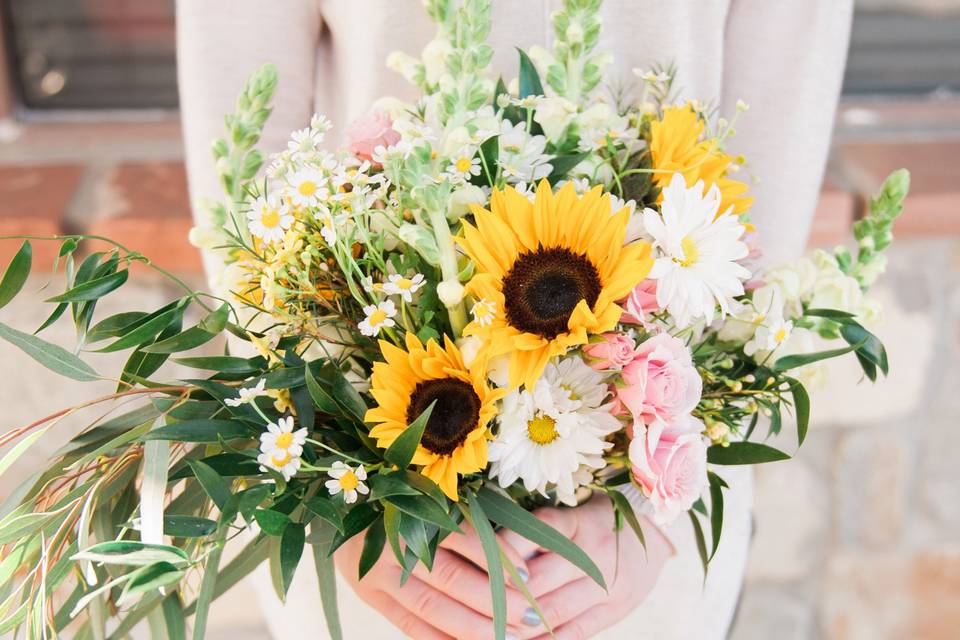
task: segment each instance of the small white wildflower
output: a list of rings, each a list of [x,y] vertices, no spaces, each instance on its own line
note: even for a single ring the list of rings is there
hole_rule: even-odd
[[[237,407],[251,402],[257,398],[266,395],[265,386],[265,379],[260,379],[254,387],[244,388],[238,389],[238,398],[228,398],[223,401],[228,405],[232,407]]]
[[[269,243],[278,241],[283,239],[286,230],[290,228],[294,220],[290,213],[288,205],[275,195],[258,197],[253,203],[252,208],[248,213],[248,228],[253,235]]]
[[[496,307],[494,303],[485,299],[480,299],[471,307],[471,313],[475,322],[480,326],[489,326],[493,321],[496,315]]]
[[[388,281],[383,283],[382,287],[382,291],[389,295],[400,295],[403,300],[407,302],[412,302],[412,295],[426,283],[423,274],[417,273],[411,278],[397,274],[393,274],[388,277]]]
[[[358,494],[368,495],[369,489],[364,482],[367,477],[365,469],[361,464],[353,468],[341,461],[335,461],[328,473],[331,479],[326,481],[325,485],[331,496],[342,493],[346,503],[351,504],[357,501]]]
[[[392,327],[396,325],[393,319],[397,312],[396,307],[392,301],[387,300],[375,305],[364,306],[363,310],[366,316],[364,320],[359,323],[358,327],[362,335],[369,336],[376,336],[383,327]]]

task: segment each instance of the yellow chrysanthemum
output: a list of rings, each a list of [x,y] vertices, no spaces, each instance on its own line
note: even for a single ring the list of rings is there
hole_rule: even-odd
[[[720,213],[726,213],[732,206],[732,213],[738,215],[747,211],[753,203],[753,198],[745,195],[748,188],[746,184],[728,177],[728,171],[734,159],[714,146],[713,140],[701,140],[705,125],[689,105],[666,108],[662,118],[651,123],[651,137],[650,148],[653,167],[657,172],[652,175],[655,182],[661,188],[668,186],[674,172],[681,172],[688,187],[692,187],[698,180],[703,180],[706,190],[716,183],[721,193]]]
[[[506,392],[488,388],[483,362],[476,362],[470,367],[466,366],[459,350],[449,338],[444,337],[444,348],[432,339],[424,346],[414,334],[406,333],[406,351],[387,342],[380,341],[381,351],[386,361],[375,363],[371,380],[371,393],[379,406],[366,411],[365,421],[378,424],[371,429],[370,434],[381,448],[388,448],[405,429],[435,401],[435,405],[426,426],[420,443],[411,462],[421,467],[421,473],[438,484],[451,500],[458,500],[458,476],[483,470],[487,464],[488,425],[497,412],[495,403]]]
[[[463,335],[477,335],[483,340],[485,356],[510,355],[509,386],[532,388],[550,359],[577,345],[587,344],[588,335],[611,330],[618,323],[622,310],[615,302],[625,297],[647,274],[652,266],[651,248],[646,242],[623,246],[629,213],[625,207],[611,216],[610,196],[597,187],[580,198],[570,183],[554,194],[546,181],[541,181],[533,203],[513,188],[493,191],[490,210],[473,206],[476,227],[464,221],[464,237],[457,240],[476,265],[476,273],[466,288],[476,299],[488,301],[497,314],[469,323]]]

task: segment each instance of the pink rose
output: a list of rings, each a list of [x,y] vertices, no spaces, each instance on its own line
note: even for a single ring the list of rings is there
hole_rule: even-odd
[[[622,371],[622,384],[618,384],[616,391],[618,399],[631,413],[634,419],[649,424],[656,420],[670,421],[684,414],[689,414],[698,404],[702,391],[702,379],[693,364],[690,352],[684,342],[666,333],[661,333],[650,338],[636,348],[633,359]]]
[[[372,160],[373,151],[379,146],[389,147],[397,143],[400,139],[400,134],[392,128],[392,120],[386,112],[381,110],[372,110],[368,114],[352,123],[347,130],[348,144],[348,150],[361,159]]]
[[[707,448],[705,438],[701,435],[704,425],[688,413],[669,423],[658,421],[645,427],[637,422],[634,426],[635,436],[629,445],[629,456],[634,477],[653,506],[655,520],[662,524],[667,524],[685,511],[689,510],[707,486]]]
[[[624,310],[620,322],[632,324],[645,324],[644,318],[651,313],[659,310],[656,297],[657,284],[655,280],[645,279],[636,286],[622,303]]]
[[[603,342],[592,343],[583,348],[584,353],[592,359],[589,365],[598,370],[620,369],[633,360],[635,347],[633,339],[626,335],[615,333],[608,333],[603,335]]]

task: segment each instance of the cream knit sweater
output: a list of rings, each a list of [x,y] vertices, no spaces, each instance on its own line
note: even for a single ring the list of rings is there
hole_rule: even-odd
[[[738,98],[750,105],[729,148],[747,158],[746,172],[755,176],[753,217],[767,262],[791,259],[804,249],[824,167],[849,34],[853,0],[605,0],[602,10],[603,26],[600,48],[614,52],[616,61],[605,77],[632,79],[631,69],[676,63],[679,99],[699,99],[731,116]],[[417,0],[177,0],[177,17],[180,91],[191,195],[196,198],[221,196],[210,152],[210,141],[222,135],[223,122],[248,74],[267,61],[277,65],[280,79],[273,112],[260,147],[267,151],[282,149],[291,130],[305,126],[313,112],[325,113],[335,124],[334,141],[339,143],[345,126],[384,94],[410,99],[415,90],[383,64],[388,53],[397,49],[417,55],[435,31]],[[704,588],[689,523],[684,519],[670,532],[679,554],[668,562],[653,593],[642,606],[602,638],[723,638],[729,627],[741,585],[750,533],[751,475],[741,468],[721,470],[733,489],[727,500],[724,538]],[[514,47],[549,46],[551,38],[550,14],[561,0],[493,0],[494,74],[516,77],[517,59]],[[299,637],[308,628],[312,637],[323,637],[316,583],[308,568],[302,566],[285,609],[270,596],[269,577],[260,576],[271,630],[276,637]],[[346,637],[394,638],[398,633],[343,585],[340,594]]]

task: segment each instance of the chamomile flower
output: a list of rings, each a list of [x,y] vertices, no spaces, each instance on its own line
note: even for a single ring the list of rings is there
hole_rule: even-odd
[[[718,304],[724,316],[729,312],[734,297],[744,294],[743,282],[750,277],[750,272],[738,262],[749,254],[749,248],[741,239],[746,230],[735,215],[717,215],[722,197],[716,184],[705,194],[702,180],[689,189],[682,174],[676,173],[665,190],[660,213],[651,209],[644,210],[643,219],[646,232],[654,239],[655,261],[649,277],[657,281],[657,302],[660,307],[667,309],[680,329],[701,318],[711,323]]]
[[[291,134],[291,138],[288,142],[288,149],[292,152],[304,152],[316,150],[323,138],[323,132],[311,126],[295,131]]]
[[[238,398],[228,398],[224,400],[225,404],[232,407],[236,407],[253,402],[256,398],[267,395],[265,388],[265,379],[260,379],[254,387],[244,388],[238,389]]]
[[[465,148],[455,155],[447,169],[447,171],[455,181],[467,181],[473,176],[479,176],[481,171],[480,159],[475,156],[475,150],[471,148]]]
[[[325,185],[325,178],[320,172],[313,168],[303,168],[293,173],[289,178],[290,189],[288,193],[293,203],[298,206],[314,206],[329,196],[329,192]]]
[[[252,209],[248,213],[248,228],[253,235],[269,243],[276,242],[282,240],[286,231],[293,224],[294,218],[285,202],[274,194],[266,197],[258,197],[253,203]]]
[[[261,466],[261,470],[272,469],[282,474],[285,480],[290,480],[297,472],[302,464],[300,458],[307,435],[307,429],[303,428],[293,431],[293,417],[286,417],[279,420],[276,424],[272,423],[267,425],[267,431],[260,435],[260,453],[257,459]]]
[[[417,273],[411,278],[397,274],[392,274],[388,277],[388,281],[383,283],[382,287],[382,291],[388,295],[399,295],[405,302],[412,302],[412,295],[426,283],[423,274]]]
[[[505,119],[501,125],[499,144],[499,156],[498,161],[509,182],[530,182],[539,180],[549,175],[553,168],[549,161],[552,157],[545,153],[547,139],[541,135],[532,136],[527,132],[525,123],[521,122],[512,124]]]
[[[785,321],[782,317],[776,317],[759,325],[752,338],[744,346],[744,353],[749,356],[757,354],[765,354],[774,351],[788,339],[793,329],[793,321]]]
[[[376,336],[382,328],[396,326],[393,318],[397,312],[396,307],[392,301],[387,300],[375,305],[370,305],[363,308],[366,318],[358,324],[361,334],[367,336]]]
[[[563,501],[571,501],[582,479],[590,475],[581,473],[583,467],[598,469],[604,467],[603,452],[611,446],[605,438],[622,427],[619,420],[610,413],[608,405],[593,407],[578,399],[567,385],[574,385],[592,399],[606,396],[607,388],[601,376],[593,371],[595,378],[589,382],[576,371],[573,377],[554,364],[549,364],[531,392],[527,390],[514,390],[504,398],[500,414],[500,429],[496,439],[489,444],[490,476],[496,479],[504,489],[520,479],[527,491],[537,491],[545,495],[552,487]]]
[[[335,461],[328,473],[331,479],[324,484],[331,496],[343,493],[344,503],[351,504],[356,502],[359,494],[365,495],[369,493],[369,489],[365,483],[367,476],[365,469],[361,464],[353,468],[341,461]]]
[[[333,216],[327,211],[319,215],[320,219],[321,227],[320,231],[321,235],[328,245],[332,247],[337,241],[338,235],[335,221]]]
[[[482,298],[473,304],[471,309],[471,313],[475,322],[482,327],[489,326],[493,321],[496,315],[496,305],[491,301]]]

